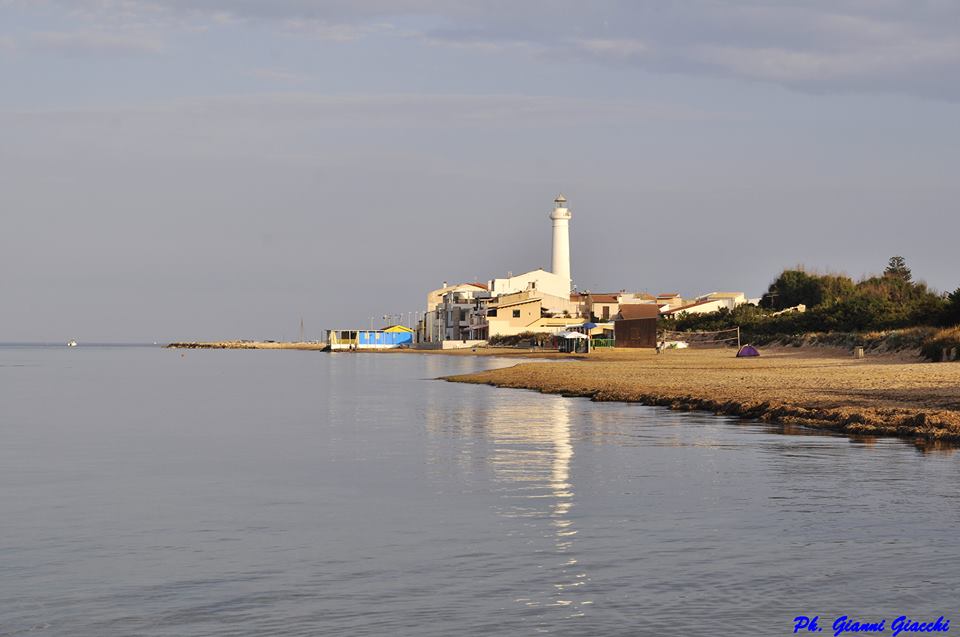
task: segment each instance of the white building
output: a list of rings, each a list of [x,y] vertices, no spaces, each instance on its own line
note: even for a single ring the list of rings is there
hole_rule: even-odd
[[[477,300],[491,296],[483,283],[466,283],[450,286],[444,282],[443,286],[428,293],[426,310],[418,331],[418,342],[435,343],[447,340],[459,340],[465,337],[466,328],[471,324],[470,318],[477,305]]]
[[[477,289],[474,284],[468,284],[465,289],[451,291],[444,295],[442,301],[437,307],[436,311],[439,335],[438,341],[461,340],[472,340],[475,323],[471,318],[476,315],[483,315],[482,311],[481,299],[485,300],[490,298],[489,292],[485,289]]]
[[[713,292],[697,297],[696,301],[704,301],[706,300],[722,302],[725,308],[732,310],[739,306],[748,302],[748,300],[743,292]]]
[[[663,306],[667,309],[661,308],[661,315],[666,316],[672,316],[676,317],[682,314],[706,314],[716,312],[729,306],[726,300],[711,300],[707,299],[675,307],[669,306]]]
[[[515,276],[509,275],[505,278],[494,279],[489,282],[488,287],[492,297],[529,291],[557,298],[569,299],[570,287],[569,279],[541,269],[538,269]]]
[[[571,285],[569,234],[569,221],[572,216],[566,205],[566,198],[561,194],[554,201],[554,208],[550,216],[552,223],[552,273],[541,268],[514,276],[510,273],[504,278],[495,278],[485,283],[464,283],[453,287],[445,285],[428,293],[426,313],[419,329],[421,342],[436,343],[448,340],[466,340],[496,336],[495,325],[488,325],[489,305],[495,305],[498,297],[523,293],[526,305],[537,299],[537,315],[523,326],[545,327],[550,321],[540,322],[539,318],[563,317],[568,320],[578,315],[578,304],[570,298]],[[509,330],[516,329],[513,313],[516,309],[511,309]],[[492,312],[494,319],[498,316],[495,308]]]
[[[661,308],[661,314],[668,316],[678,316],[682,314],[704,314],[716,312],[722,309],[732,310],[748,302],[748,300],[743,292],[713,292],[708,294],[699,296],[694,302],[677,305],[670,304]]]

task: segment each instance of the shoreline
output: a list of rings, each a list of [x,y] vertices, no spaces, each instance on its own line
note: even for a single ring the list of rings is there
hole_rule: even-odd
[[[914,352],[872,353],[863,359],[854,359],[846,349],[819,346],[811,348],[766,347],[758,359],[736,359],[732,349],[677,350],[658,355],[651,350],[620,349],[598,350],[588,354],[568,354],[555,351],[491,347],[444,350],[403,348],[349,352],[379,354],[425,354],[532,359],[514,366],[439,378],[446,381],[480,384],[603,401],[629,402],[687,411],[700,411],[776,424],[800,426],[858,436],[880,436],[922,441],[960,442],[960,365],[924,362]],[[174,349],[222,349],[325,350],[325,342],[216,341],[212,342],[173,342],[163,347]],[[570,363],[557,367],[550,359],[564,360]]]
[[[925,441],[960,442],[960,365],[921,363],[915,355],[885,354],[857,360],[841,350],[811,352],[772,347],[756,359],[736,359],[729,350],[681,350],[658,355],[651,352],[618,350],[605,352],[595,359],[584,357],[561,366],[545,363],[527,363],[469,374],[441,377],[447,381],[487,385],[603,401],[629,402],[687,411],[701,411],[771,423],[802,426],[860,436],[883,436]]]
[[[216,341],[212,342],[172,342],[162,347],[166,349],[265,349],[310,350],[321,351],[326,348],[326,343],[306,342],[284,342],[262,341]]]

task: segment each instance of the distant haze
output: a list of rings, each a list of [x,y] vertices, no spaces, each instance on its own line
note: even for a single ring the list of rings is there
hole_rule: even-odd
[[[423,310],[427,291],[446,282],[481,280],[550,265],[550,207],[559,191],[570,199],[572,274],[578,289],[761,293],[780,269],[798,264],[857,275],[881,271],[890,255],[903,254],[916,277],[943,291],[960,287],[957,252],[960,149],[960,3],[929,0],[546,2],[231,0],[0,0],[0,304],[0,340],[131,341],[230,338],[297,338],[302,316],[307,338],[320,338],[322,328],[366,326],[372,317]]]

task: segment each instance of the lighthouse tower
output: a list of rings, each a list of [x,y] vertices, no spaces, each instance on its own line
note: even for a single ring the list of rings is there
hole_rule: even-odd
[[[560,193],[554,201],[555,205],[554,209],[550,215],[553,225],[552,264],[552,272],[557,275],[569,281],[571,278],[570,267],[569,222],[572,216],[566,205],[567,199]]]

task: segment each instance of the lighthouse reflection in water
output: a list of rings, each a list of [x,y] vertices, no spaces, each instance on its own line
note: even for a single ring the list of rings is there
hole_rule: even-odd
[[[532,607],[543,605],[569,608],[572,615],[581,613],[580,604],[590,602],[579,597],[577,592],[589,576],[580,570],[575,550],[576,530],[571,514],[575,503],[575,493],[570,474],[571,462],[574,453],[571,441],[570,405],[568,400],[555,396],[548,411],[542,412],[532,423],[528,418],[520,429],[501,413],[489,422],[489,433],[497,448],[490,459],[497,491],[502,497],[502,505],[497,507],[499,515],[524,521],[517,533],[527,536],[528,543],[541,558],[539,566],[552,583],[553,591],[535,590],[516,600]]]
[[[442,477],[453,482],[484,480],[489,486],[490,512],[501,520],[496,526],[503,532],[502,541],[514,547],[523,547],[523,555],[513,556],[514,567],[523,564],[522,587],[514,588],[512,612],[522,612],[532,618],[555,619],[579,617],[593,603],[584,592],[590,578],[577,557],[577,530],[575,521],[576,491],[571,474],[571,463],[575,454],[571,438],[571,400],[558,396],[543,396],[539,402],[547,404],[545,409],[531,411],[526,401],[510,401],[511,394],[490,392],[483,402],[470,404],[454,414],[449,413],[449,394],[437,406],[443,410],[427,410],[427,426],[434,438],[432,462],[440,473],[450,466],[441,455],[449,452],[447,435],[455,436],[461,448],[455,466],[460,475]],[[519,572],[508,576],[516,582]]]

